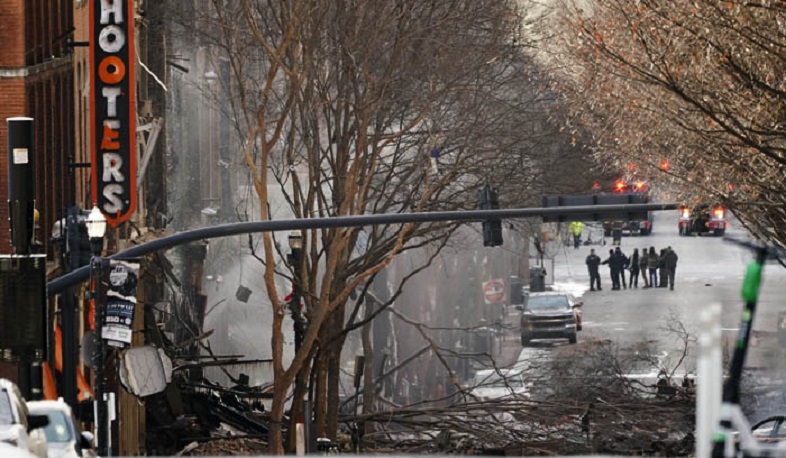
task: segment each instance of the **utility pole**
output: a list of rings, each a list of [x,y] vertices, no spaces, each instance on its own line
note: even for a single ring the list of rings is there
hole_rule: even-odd
[[[95,206],[87,218],[86,223],[91,245],[92,256],[90,266],[93,287],[91,293],[91,298],[94,302],[95,318],[95,333],[94,337],[97,341],[97,351],[95,357],[95,379],[96,417],[95,421],[97,442],[97,452],[100,457],[111,456],[109,445],[109,419],[107,402],[105,364],[105,357],[106,345],[103,336],[103,325],[105,320],[106,308],[103,302],[102,282],[103,260],[101,253],[103,249],[104,237],[106,231],[107,221],[98,207]]]
[[[15,253],[10,256],[3,256],[3,262],[0,266],[0,348],[0,358],[16,365],[17,383],[27,400],[37,400],[43,398],[43,366],[47,353],[47,329],[48,319],[44,289],[46,255],[34,253],[37,247],[34,239],[35,181],[34,119],[17,117],[7,119],[8,145],[7,150],[8,198],[11,242]]]
[[[74,412],[78,412],[76,372],[77,362],[77,333],[76,329],[77,323],[77,309],[74,288],[69,286],[61,297],[61,328],[62,376],[63,397],[66,403],[72,408]],[[65,236],[62,240],[61,249],[61,265],[66,273],[78,269],[80,260],[78,222],[78,213],[76,207],[68,207],[65,223]]]
[[[295,352],[298,352],[303,342],[305,334],[305,320],[301,306],[301,281],[300,268],[302,261],[302,251],[303,243],[302,236],[300,231],[293,231],[289,237],[289,243],[291,251],[288,257],[288,262],[293,269],[293,290],[289,302],[289,306],[294,325]]]

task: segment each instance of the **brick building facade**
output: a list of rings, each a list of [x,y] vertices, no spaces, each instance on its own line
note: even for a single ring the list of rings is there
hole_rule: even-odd
[[[73,2],[68,0],[4,0],[0,5],[0,71],[0,144],[3,148],[0,160],[0,253],[11,253],[7,200],[7,128],[5,119],[17,116],[27,116],[35,119],[36,206],[41,215],[40,228],[37,235],[51,253],[48,241],[53,224],[74,198],[74,181],[69,172],[69,157],[74,153],[74,99],[73,62],[69,41],[73,28]]]

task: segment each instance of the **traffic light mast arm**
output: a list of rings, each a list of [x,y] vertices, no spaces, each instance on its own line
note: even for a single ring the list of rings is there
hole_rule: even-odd
[[[411,213],[379,214],[340,217],[295,219],[232,223],[180,232],[135,246],[110,256],[109,259],[125,259],[136,258],[152,253],[195,241],[251,233],[319,229],[345,227],[359,227],[386,224],[420,223],[449,221],[462,222],[474,222],[487,220],[535,217],[568,217],[572,214],[586,214],[591,207],[591,213],[602,216],[604,213],[633,212],[668,210],[676,210],[679,206],[673,203],[643,204],[603,205],[585,206],[566,206],[560,207],[454,211]],[[47,284],[48,295],[59,294],[66,287],[77,284],[88,279],[89,267],[85,266],[70,273],[55,279]]]

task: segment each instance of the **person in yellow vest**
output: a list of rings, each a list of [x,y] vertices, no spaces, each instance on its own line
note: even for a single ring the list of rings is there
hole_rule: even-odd
[[[583,230],[584,224],[578,221],[574,221],[569,223],[568,229],[572,233],[574,242],[574,249],[579,249],[581,241],[581,237]]]

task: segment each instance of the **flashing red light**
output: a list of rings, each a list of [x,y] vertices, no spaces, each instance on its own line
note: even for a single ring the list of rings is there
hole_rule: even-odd
[[[668,171],[670,166],[668,160],[663,160],[660,164],[660,169],[664,171]]]
[[[716,207],[715,209],[714,207],[713,213],[714,217],[718,219],[723,219],[725,211],[724,210],[722,207]]]
[[[683,218],[686,219],[690,217],[690,210],[686,207],[682,207],[680,210],[682,219]]]
[[[634,190],[639,192],[645,190],[646,186],[644,182],[640,181],[637,181],[634,185]]]
[[[620,180],[619,180],[615,182],[614,186],[614,190],[617,192],[621,192],[625,190],[626,189],[626,185],[624,181]]]
[[[631,170],[631,171],[635,169],[635,164],[633,163],[629,163],[629,170]]]
[[[593,190],[597,190],[601,188],[601,186],[599,182],[598,181],[594,181],[592,187]]]

